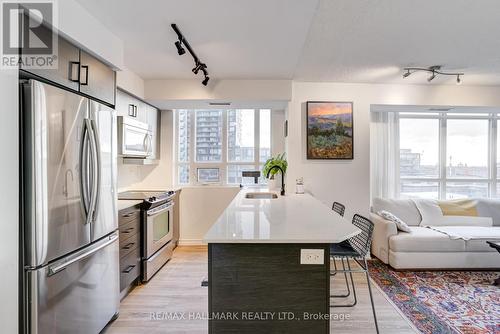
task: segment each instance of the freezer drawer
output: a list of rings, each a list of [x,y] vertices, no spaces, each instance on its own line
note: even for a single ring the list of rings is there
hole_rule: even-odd
[[[37,270],[27,271],[27,292],[28,302],[26,306],[29,334],[50,334],[55,333],[88,334],[99,333],[118,312],[119,306],[119,280],[118,235],[116,232],[61,260]]]

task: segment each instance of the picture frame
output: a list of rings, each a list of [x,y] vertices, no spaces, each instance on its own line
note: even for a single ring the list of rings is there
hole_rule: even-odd
[[[306,152],[308,160],[354,160],[354,135],[353,102],[335,101],[306,101]]]

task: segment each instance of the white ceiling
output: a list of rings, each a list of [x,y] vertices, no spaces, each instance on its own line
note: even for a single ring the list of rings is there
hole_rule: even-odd
[[[191,70],[193,63],[190,55],[178,56],[174,44],[176,36],[169,25],[176,23],[201,59],[207,64],[211,77],[218,79],[292,79],[308,81],[362,82],[377,83],[427,83],[425,74],[415,74],[403,80],[401,76],[403,67],[442,65],[444,70],[454,70],[466,72],[463,83],[467,85],[500,85],[500,1],[494,0],[305,0],[298,1],[290,0],[180,0],[176,1],[154,0],[79,0],[80,4],[125,42],[125,65],[144,79],[178,79],[195,78]],[[455,78],[442,78],[434,79],[433,84],[454,84]]]

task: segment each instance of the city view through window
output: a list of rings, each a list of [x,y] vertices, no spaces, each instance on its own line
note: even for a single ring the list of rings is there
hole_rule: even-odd
[[[482,119],[449,117],[443,116],[428,118],[412,118],[401,115],[399,119],[399,196],[403,198],[412,198],[455,199],[471,197],[497,197],[497,174],[498,163],[489,165],[489,158],[493,149],[498,162],[497,145],[491,138],[497,138],[490,135],[492,131],[496,131],[496,119],[492,116]]]
[[[232,109],[230,110],[176,110],[177,128],[177,175],[179,184],[213,183],[224,184],[245,184],[254,182],[253,178],[242,178],[242,171],[253,170],[261,170],[264,162],[271,156],[271,109]],[[259,182],[264,184],[265,178],[261,177]]]

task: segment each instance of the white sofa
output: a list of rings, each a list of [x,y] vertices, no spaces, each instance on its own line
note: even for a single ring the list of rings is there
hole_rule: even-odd
[[[396,269],[477,269],[500,268],[500,254],[488,245],[485,240],[474,240],[452,239],[448,236],[435,230],[420,226],[422,218],[419,210],[413,201],[408,199],[387,199],[375,198],[373,201],[370,216],[374,224],[372,247],[372,254],[385,263]],[[493,219],[493,226],[500,227],[500,201],[478,199],[478,207],[480,204],[483,212],[491,213]],[[398,217],[410,226],[411,233],[402,232],[397,230],[395,223],[388,221],[375,213],[385,209]]]

